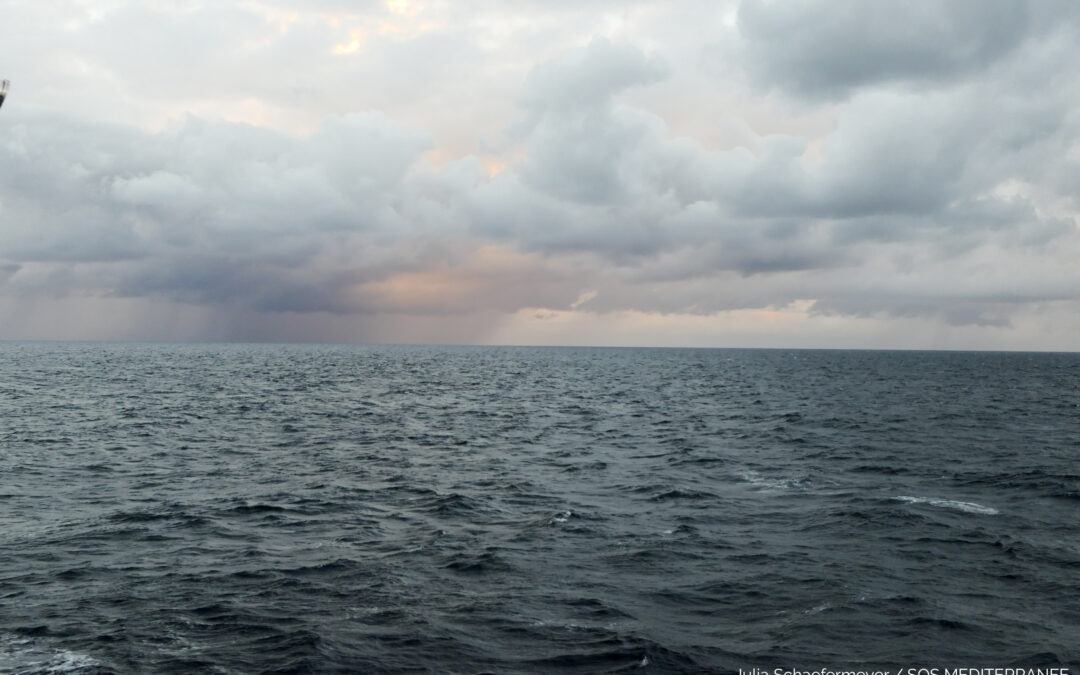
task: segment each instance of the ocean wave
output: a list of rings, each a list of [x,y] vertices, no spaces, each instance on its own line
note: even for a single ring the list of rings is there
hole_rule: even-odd
[[[1057,396],[1074,402],[1080,355],[1031,370],[1011,369],[1004,356],[987,371],[963,354],[800,353],[797,369],[783,352],[730,352],[458,348],[68,345],[25,349],[1,343],[0,382],[26,381],[36,391],[16,405],[0,396],[2,455],[11,466],[0,495],[0,673],[217,672],[638,672],[733,672],[739,667],[875,661],[1066,665],[1076,646],[1068,602],[1080,564],[1077,522],[1061,515],[1080,501],[1074,417],[1039,402]],[[114,423],[120,408],[136,405],[160,425],[136,429]],[[91,364],[69,375],[57,363]]]
[[[742,480],[761,489],[770,490],[782,490],[803,489],[809,487],[810,483],[809,479],[805,478],[767,478],[753,471],[749,471],[743,473],[739,476]]]
[[[567,510],[554,515],[546,523],[550,525],[563,524],[569,521],[573,514],[572,511]]]
[[[100,661],[88,655],[64,649],[51,648],[39,645],[30,639],[14,635],[0,634],[0,672],[23,674],[27,675],[98,674],[114,672],[104,667]]]
[[[916,504],[925,504],[936,507],[956,510],[968,513],[984,515],[995,515],[999,513],[997,509],[971,502],[965,502],[945,499],[926,497],[899,496],[894,499],[899,501]]]

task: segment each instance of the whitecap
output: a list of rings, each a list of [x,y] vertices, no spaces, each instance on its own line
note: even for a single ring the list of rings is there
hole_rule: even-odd
[[[965,512],[984,515],[995,515],[999,513],[997,509],[975,503],[950,500],[937,498],[904,496],[900,496],[895,499],[905,502],[917,504],[925,504],[941,508],[948,508]]]
[[[572,511],[565,511],[555,515],[549,519],[548,524],[563,524],[567,522],[572,515]]]
[[[750,471],[739,475],[743,480],[762,489],[787,490],[806,487],[808,480],[799,478],[777,479],[765,478],[756,472]]]
[[[19,673],[28,672],[54,674],[77,673],[100,668],[102,663],[90,656],[62,649],[52,649],[39,646],[29,639],[11,635],[0,635],[0,672],[12,672]]]

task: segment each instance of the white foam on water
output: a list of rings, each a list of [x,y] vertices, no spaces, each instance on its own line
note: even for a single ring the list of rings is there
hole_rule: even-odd
[[[996,509],[975,503],[950,500],[937,498],[904,496],[900,496],[895,499],[904,502],[918,504],[925,504],[941,508],[947,508],[975,514],[988,515],[995,515],[1000,512]]]
[[[766,478],[753,471],[749,471],[739,475],[743,480],[755,486],[766,489],[783,490],[787,490],[805,487],[807,481],[804,479],[791,478],[787,479],[772,479]]]
[[[572,515],[572,511],[564,511],[552,517],[548,522],[550,524],[563,524],[567,522]]]
[[[54,649],[37,646],[32,640],[13,635],[0,634],[0,672],[23,674],[56,674],[76,673],[102,666],[101,662],[88,655],[61,649]]]

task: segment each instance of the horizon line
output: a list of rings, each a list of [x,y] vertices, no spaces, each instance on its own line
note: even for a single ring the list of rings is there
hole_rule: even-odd
[[[659,350],[770,351],[807,351],[902,352],[1004,353],[1011,354],[1080,354],[1080,350],[985,348],[915,347],[873,347],[725,346],[651,345],[565,344],[456,343],[420,342],[350,342],[295,340],[169,340],[143,339],[67,339],[45,338],[0,338],[0,344],[25,343],[162,345],[208,345],[325,346],[372,347],[413,347],[527,349],[599,349],[622,350],[642,349]]]

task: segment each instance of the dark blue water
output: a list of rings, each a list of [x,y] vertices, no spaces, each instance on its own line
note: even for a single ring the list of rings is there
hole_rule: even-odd
[[[0,672],[711,672],[753,667],[1080,665],[1080,355],[979,353],[0,343]]]

